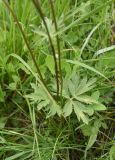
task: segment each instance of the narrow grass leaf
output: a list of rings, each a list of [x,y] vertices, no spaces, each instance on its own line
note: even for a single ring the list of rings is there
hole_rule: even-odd
[[[81,49],[80,56],[81,58],[81,54],[82,56],[83,51],[88,43],[90,39],[94,32],[98,29],[101,24],[102,23],[100,23],[96,25],[91,31],[85,41]]]
[[[99,50],[95,53],[93,58],[95,58],[100,55],[104,53],[115,49],[115,45],[112,45],[112,46],[105,48]]]
[[[77,61],[70,60],[66,60],[67,63],[72,63],[70,64],[78,65],[84,68],[94,72],[95,73],[99,75],[109,81],[109,79],[103,74],[94,68],[90,66],[89,66],[84,63]]]
[[[22,156],[27,153],[29,152],[27,151],[25,152],[21,152],[7,158],[4,160],[14,160]]]

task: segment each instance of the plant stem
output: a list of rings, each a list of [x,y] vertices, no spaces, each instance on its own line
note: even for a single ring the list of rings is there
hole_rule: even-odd
[[[62,76],[61,60],[61,53],[60,46],[60,42],[58,34],[56,34],[57,47],[58,51],[59,65],[60,79],[60,85],[61,91],[60,92],[62,96],[63,81]],[[55,31],[58,32],[58,28],[57,24],[56,17],[54,9],[53,1],[51,0],[49,0],[51,7],[53,19],[55,28]]]
[[[37,63],[35,59],[35,57],[30,47],[26,36],[22,28],[21,24],[20,24],[18,19],[14,12],[11,8],[7,1],[5,0],[3,0],[3,2],[8,9],[11,13],[14,19],[17,24],[17,25],[19,28],[21,32],[26,45],[32,58],[34,64],[37,70],[37,72],[44,86],[51,96],[52,96],[43,78],[41,72]]]
[[[43,22],[46,29],[46,30],[50,44],[52,51],[55,65],[56,80],[57,88],[57,100],[59,96],[59,86],[58,71],[58,66],[57,62],[56,55],[53,43],[51,38],[47,24],[44,17],[44,14],[41,8],[39,0],[32,0],[34,5],[36,8]]]

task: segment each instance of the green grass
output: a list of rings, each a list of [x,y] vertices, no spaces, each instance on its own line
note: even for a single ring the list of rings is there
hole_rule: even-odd
[[[0,116],[0,159],[3,160],[115,160],[115,69],[115,31],[112,27],[115,22],[115,4],[113,0],[54,0],[40,0],[10,0],[1,0],[0,3]]]

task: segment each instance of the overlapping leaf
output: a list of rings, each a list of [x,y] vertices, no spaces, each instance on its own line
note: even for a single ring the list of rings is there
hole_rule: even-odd
[[[98,101],[99,97],[99,92],[97,91],[93,93],[93,94],[89,96],[89,93],[86,93],[93,89],[95,85],[96,79],[93,79],[87,80],[87,77],[82,78],[84,79],[80,79],[80,77],[75,74],[73,74],[70,80],[66,81],[65,84],[64,90],[63,92],[66,98],[68,97],[66,96],[70,97],[65,104],[64,108],[63,109],[64,115],[65,117],[69,116],[72,113],[73,109],[79,121],[81,120],[85,123],[88,124],[89,120],[89,116],[91,116],[93,115],[95,111],[99,111],[107,109],[106,108],[106,107]]]
[[[55,115],[57,113],[59,116],[61,113],[61,109],[59,105],[54,101],[51,101],[48,96],[46,92],[44,90],[40,84],[36,85],[37,84],[31,84],[33,89],[34,89],[34,92],[26,96],[31,100],[31,103],[33,103],[37,105],[37,109],[40,110],[44,108],[45,108],[45,111],[48,112],[47,117],[49,117]]]

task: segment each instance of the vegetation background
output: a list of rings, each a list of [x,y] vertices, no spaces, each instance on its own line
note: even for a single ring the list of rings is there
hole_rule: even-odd
[[[0,160],[115,160],[115,4],[114,0],[37,0],[0,0]]]

